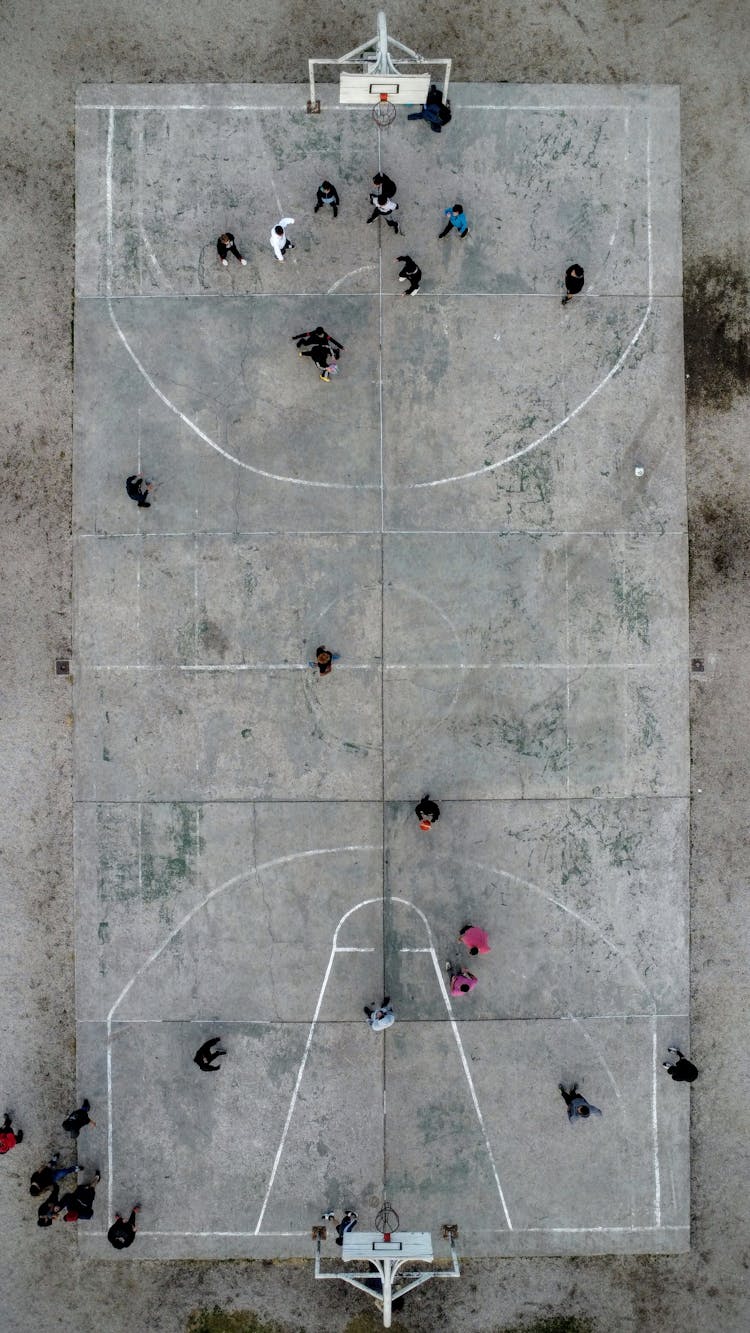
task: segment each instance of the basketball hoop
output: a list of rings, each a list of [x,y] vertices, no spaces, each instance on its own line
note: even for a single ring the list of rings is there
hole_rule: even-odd
[[[396,108],[395,104],[389,102],[388,94],[381,92],[379,95],[379,101],[372,108],[372,118],[374,122],[379,129],[386,129],[392,124],[396,117]]]
[[[382,1234],[390,1239],[390,1235],[399,1230],[400,1220],[396,1211],[388,1201],[384,1200],[383,1205],[376,1216],[375,1223],[376,1227]]]

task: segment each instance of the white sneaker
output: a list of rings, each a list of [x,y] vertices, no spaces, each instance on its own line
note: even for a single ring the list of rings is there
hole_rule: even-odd
[[[247,266],[247,262],[245,258],[241,258],[240,262],[242,266]]]
[[[227,259],[222,259],[221,262],[224,267],[228,267],[228,263]]]
[[[403,282],[407,281],[406,277],[399,277],[399,281],[402,282]]]

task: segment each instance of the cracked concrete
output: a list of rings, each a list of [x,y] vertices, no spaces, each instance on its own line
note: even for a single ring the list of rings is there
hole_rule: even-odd
[[[691,655],[706,659],[706,676],[692,679],[692,1051],[704,1072],[692,1092],[692,1253],[679,1257],[475,1261],[450,1295],[428,1286],[403,1313],[406,1331],[464,1328],[488,1333],[553,1314],[577,1316],[597,1333],[645,1333],[718,1327],[722,1333],[743,1333],[749,1323],[746,1098],[734,1037],[748,1010],[745,840],[750,719],[747,706],[748,648],[744,612],[750,543],[750,489],[747,470],[747,338],[745,300],[750,257],[745,213],[750,176],[743,91],[748,76],[743,5],[705,0],[687,9],[635,1],[604,8],[594,0],[499,11],[483,2],[456,8],[392,1],[387,10],[392,33],[421,50],[454,55],[458,79],[681,84],[688,408],[688,472],[691,548]],[[205,6],[162,7],[81,1],[74,10],[41,1],[30,10],[11,0],[4,9],[5,74],[2,230],[11,261],[4,274],[2,392],[7,523],[2,603],[4,635],[2,742],[12,776],[3,809],[5,903],[3,1096],[23,1118],[29,1144],[53,1148],[55,1129],[73,1095],[70,682],[52,675],[53,659],[70,653],[71,294],[73,277],[73,96],[80,82],[300,80],[308,54],[349,50],[372,29],[373,11],[357,3],[334,15],[323,4],[286,10],[224,5],[220,25]],[[0,1193],[4,1235],[0,1295],[9,1333],[77,1326],[109,1331],[182,1329],[198,1307],[256,1311],[257,1320],[289,1330],[352,1329],[362,1298],[331,1283],[313,1290],[308,1265],[106,1264],[80,1257],[69,1232],[37,1233],[25,1185],[32,1162],[20,1148],[2,1160]]]

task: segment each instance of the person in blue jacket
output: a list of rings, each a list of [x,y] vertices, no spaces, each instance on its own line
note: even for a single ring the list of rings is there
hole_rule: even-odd
[[[445,237],[453,228],[462,239],[468,234],[468,222],[461,203],[455,203],[452,207],[444,209],[444,215],[448,217],[448,222],[443,230],[439,235],[439,239]]]

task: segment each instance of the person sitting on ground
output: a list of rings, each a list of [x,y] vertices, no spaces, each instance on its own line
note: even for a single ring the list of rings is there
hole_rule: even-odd
[[[24,1136],[22,1130],[18,1129],[14,1130],[12,1126],[12,1112],[6,1111],[4,1116],[4,1120],[0,1128],[0,1155],[4,1154],[22,1142]]]
[[[97,1169],[90,1182],[78,1185],[75,1190],[64,1195],[60,1201],[60,1209],[65,1208],[64,1220],[68,1222],[76,1222],[80,1220],[90,1220],[93,1216],[93,1209],[96,1187],[102,1177]]]
[[[35,1197],[49,1189],[70,1174],[81,1170],[78,1164],[65,1168],[58,1168],[57,1163],[60,1156],[59,1152],[53,1155],[47,1164],[31,1175],[29,1193]]]
[[[37,1225],[40,1227],[50,1227],[59,1215],[62,1205],[59,1196],[59,1187],[58,1183],[54,1183],[51,1192],[48,1196],[39,1206],[37,1213]]]

